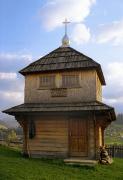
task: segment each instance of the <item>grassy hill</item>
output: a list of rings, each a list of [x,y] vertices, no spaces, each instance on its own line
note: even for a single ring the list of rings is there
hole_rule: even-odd
[[[64,163],[60,160],[56,160],[36,159],[25,159],[21,157],[20,151],[9,149],[10,148],[0,146],[0,180],[82,180],[88,180],[86,179],[93,180],[123,180],[123,159],[115,159],[113,164],[108,166],[102,165],[98,165],[94,167],[76,167],[64,165]]]
[[[116,120],[116,122],[114,122],[110,125],[108,127],[105,132],[105,144],[123,144],[123,123],[119,124]]]

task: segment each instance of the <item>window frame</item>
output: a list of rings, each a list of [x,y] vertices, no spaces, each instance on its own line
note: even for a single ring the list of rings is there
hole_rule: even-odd
[[[79,74],[72,73],[74,74],[70,73],[72,74],[62,74],[62,88],[80,88],[80,81]],[[72,75],[75,79],[73,81],[75,83],[70,83],[73,82],[68,78],[72,78]],[[66,81],[65,79],[66,77]]]
[[[40,75],[39,78],[39,83],[38,88],[41,89],[49,89],[56,88],[56,75],[54,74],[47,74],[43,75]],[[52,79],[50,81],[50,78],[54,78]],[[44,80],[42,79],[45,78]],[[44,82],[44,86],[43,84]],[[51,81],[53,82],[50,82]]]

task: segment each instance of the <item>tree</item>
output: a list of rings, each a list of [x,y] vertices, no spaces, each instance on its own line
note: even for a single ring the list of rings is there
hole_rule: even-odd
[[[17,136],[15,130],[10,130],[12,131],[9,131],[7,138],[8,146],[12,140],[13,141],[17,139]]]

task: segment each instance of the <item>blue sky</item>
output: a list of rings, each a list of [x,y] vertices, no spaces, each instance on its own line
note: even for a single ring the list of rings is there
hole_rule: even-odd
[[[1,99],[0,104],[0,110],[5,109],[8,107],[19,104],[23,102],[23,96],[24,80],[22,76],[16,73],[21,69],[33,61],[61,45],[61,40],[64,33],[64,28],[62,23],[66,16],[71,23],[69,25],[68,32],[71,42],[71,46],[76,49],[89,56],[102,65],[107,84],[103,92],[103,101],[115,107],[117,112],[123,112],[123,40],[123,0],[73,0],[23,0],[19,1],[15,0],[7,1],[9,0],[0,0],[0,76],[0,95]],[[0,112],[0,114],[0,119],[7,117]]]

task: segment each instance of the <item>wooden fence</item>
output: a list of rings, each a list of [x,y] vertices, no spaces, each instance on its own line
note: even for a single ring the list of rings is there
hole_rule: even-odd
[[[107,144],[106,149],[108,152],[108,153],[111,157],[122,158],[123,158],[123,145],[108,145]]]
[[[0,145],[3,145],[11,147],[17,147],[22,148],[23,144],[23,142],[21,141],[12,141],[8,142],[4,140],[0,139]]]

